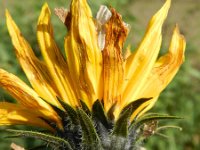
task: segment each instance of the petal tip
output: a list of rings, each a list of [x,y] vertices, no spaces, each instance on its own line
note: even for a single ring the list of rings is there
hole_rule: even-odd
[[[44,9],[49,9],[48,3],[46,2],[45,2],[42,7]]]
[[[52,13],[51,12],[49,6],[47,2],[45,2],[42,7],[42,9],[41,14],[45,14],[44,15]]]
[[[186,43],[186,41],[184,35],[181,34],[179,28],[178,24],[176,24],[174,28],[174,33],[178,35],[180,39],[184,42],[185,45]]]
[[[8,21],[12,19],[12,18],[8,9],[6,9],[5,11],[6,21],[8,25]]]

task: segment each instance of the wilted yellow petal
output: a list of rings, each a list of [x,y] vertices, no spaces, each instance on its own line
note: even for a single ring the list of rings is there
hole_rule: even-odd
[[[161,31],[163,23],[167,15],[170,6],[171,0],[167,0],[163,7],[154,15],[149,24],[144,38],[140,44],[136,52],[129,57],[126,62],[125,79],[125,83],[123,87],[124,91],[123,92],[123,99],[125,104],[124,105],[137,99],[139,93],[143,87],[151,70],[157,58],[158,53],[160,48],[162,38]]]
[[[127,35],[128,31],[124,25],[124,24],[120,15],[113,9],[111,9],[112,15],[112,16],[105,26],[106,37],[105,38],[105,46],[103,50],[103,65],[104,85],[104,90],[103,97],[105,110],[108,111],[113,104],[117,102],[118,104],[116,105],[120,105],[121,101],[121,95],[122,97],[121,90],[124,76],[124,71],[122,51],[121,51]]]
[[[16,104],[9,103],[3,102],[1,102],[0,105],[0,125],[31,125],[40,127],[45,128],[52,131],[55,130],[51,128],[45,121],[38,117],[44,117],[42,116],[38,116],[38,115],[35,110],[31,110],[29,109]]]
[[[42,52],[42,54],[47,65],[47,67],[52,77],[56,87],[57,87],[60,97],[61,95],[62,100],[69,104],[73,106],[77,106],[78,104],[76,93],[76,88],[71,87],[73,84],[71,79],[69,78],[69,74],[67,65],[63,56],[56,44],[54,40],[53,33],[53,29],[50,20],[50,11],[47,4],[44,4],[38,21],[37,32],[38,41]]]
[[[57,100],[55,91],[57,91],[52,80],[51,76],[50,76],[45,64],[38,60],[33,51],[31,47],[28,43],[24,38],[21,33],[14,21],[12,19],[8,11],[6,11],[7,22],[8,30],[10,34],[13,44],[14,45],[16,54],[19,61],[31,84],[35,90],[39,95],[41,97],[50,103],[58,107],[61,107],[58,101]]]
[[[91,11],[88,5],[86,0],[72,0],[71,7],[69,15],[70,15],[68,22],[69,22],[69,32],[65,40],[65,49],[67,57],[67,61],[71,76],[74,80],[76,85],[79,85],[80,94],[81,94],[79,98],[86,102],[87,105],[91,108],[92,104],[97,98],[101,98],[101,93],[100,86],[102,81],[100,80],[101,76],[101,71],[102,55],[97,43],[97,34],[93,20]]]

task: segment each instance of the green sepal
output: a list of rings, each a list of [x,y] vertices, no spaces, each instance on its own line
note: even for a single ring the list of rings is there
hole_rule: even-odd
[[[108,119],[105,113],[102,103],[101,104],[100,100],[96,100],[94,104],[93,103],[92,112],[92,116],[103,124],[106,128],[110,128],[109,125]]]
[[[131,108],[128,108],[127,110],[122,113],[114,126],[114,128],[112,134],[113,135],[124,137],[126,137],[128,132],[128,119],[130,118],[131,112]]]
[[[44,101],[51,106],[54,110],[55,112],[56,110],[56,112],[61,118],[66,115],[64,111],[54,105],[43,99],[43,101]]]
[[[121,114],[115,124],[112,135],[122,136],[123,137],[127,137],[128,133],[128,122],[130,118],[130,117],[133,113],[138,108],[144,103],[150,100],[152,98],[142,98],[144,99],[139,99],[133,102],[128,105],[122,110]]]
[[[85,112],[87,115],[91,116],[91,112],[87,105],[86,105],[84,101],[80,100],[81,106],[81,107]]]
[[[33,131],[19,130],[11,129],[7,129],[5,130],[14,134],[16,134],[11,137],[29,137],[37,139],[39,139],[45,142],[53,148],[65,148],[69,150],[73,150],[70,145],[69,142],[61,138],[54,136],[52,136],[52,135],[39,132]]]
[[[77,108],[77,112],[79,116],[79,119],[82,131],[82,147],[83,149],[92,150],[96,149],[100,150],[101,149],[101,145],[100,140],[94,126],[92,121],[90,117],[87,115],[85,111],[79,108]]]
[[[116,103],[117,105],[116,101],[110,108],[107,113],[107,116],[110,121],[114,122],[115,117],[114,116],[114,111],[116,107]]]
[[[123,109],[121,113],[122,113],[128,109],[131,108],[133,112],[132,113],[136,110],[144,103],[152,99],[153,98],[143,98],[139,99],[135,101],[132,102],[125,107]]]
[[[67,113],[71,120],[73,124],[77,125],[78,123],[79,125],[78,116],[76,110],[66,103],[58,98],[59,103],[60,103]]]

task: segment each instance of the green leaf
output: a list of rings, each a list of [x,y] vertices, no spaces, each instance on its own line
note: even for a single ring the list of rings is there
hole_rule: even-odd
[[[59,148],[63,147],[69,150],[74,150],[71,147],[71,146],[68,141],[65,140],[61,138],[51,135],[39,132],[33,131],[18,130],[12,129],[7,129],[5,130],[14,134],[16,134],[12,136],[15,137],[31,137],[37,139],[39,139],[45,142],[51,146],[51,147],[55,148],[55,147]]]
[[[96,132],[95,128],[92,121],[89,117],[82,109],[78,108],[77,110],[79,117],[80,122],[82,130],[82,141],[83,139],[82,143],[83,149],[91,150],[98,149],[98,150],[101,149],[101,145],[100,140],[97,133]]]
[[[92,113],[93,117],[97,119],[97,121],[100,121],[108,130],[109,126],[109,123],[106,115],[105,114],[104,109],[101,102],[98,100],[97,99],[93,105],[92,109]]]

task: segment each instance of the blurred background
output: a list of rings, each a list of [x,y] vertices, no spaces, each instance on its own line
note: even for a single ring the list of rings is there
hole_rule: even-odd
[[[176,125],[182,127],[182,131],[174,129],[170,129],[163,133],[168,137],[163,137],[155,135],[146,142],[147,150],[200,150],[200,144],[200,82],[200,22],[200,0],[172,0],[172,5],[167,19],[163,28],[163,44],[161,50],[161,55],[167,51],[173,29],[176,23],[179,25],[181,33],[184,34],[187,41],[187,45],[185,57],[185,62],[173,81],[162,93],[152,112],[167,113],[171,115],[175,115],[184,117],[183,120],[174,121],[174,120],[165,122],[163,123],[170,125]],[[37,44],[36,33],[36,26],[41,7],[45,1],[43,0],[22,0],[18,1],[10,0],[0,0],[0,68],[4,68],[8,71],[13,73],[28,83],[26,78],[16,59],[9,35],[6,27],[4,14],[6,7],[12,15],[12,16],[20,28],[23,34],[30,43],[36,54],[40,58],[40,52]],[[143,36],[150,17],[161,7],[165,0],[117,0],[113,1],[105,0],[88,0],[94,15],[95,16],[98,9],[101,4],[114,7],[117,11],[121,13],[125,22],[131,24],[131,30],[126,45],[131,43],[131,49],[134,50]],[[46,0],[48,3],[52,11],[52,19],[56,41],[62,50],[64,37],[67,32],[64,26],[54,14],[53,9],[57,7],[69,7],[70,0],[61,0],[57,1],[53,0]],[[0,150],[9,149],[9,146],[12,141],[25,147],[30,147],[37,144],[41,141],[35,141],[32,139],[1,139],[7,134],[1,131],[0,134]],[[0,100],[14,101],[6,92],[0,89]],[[17,126],[14,128],[22,128]],[[2,126],[1,129],[5,129]]]

